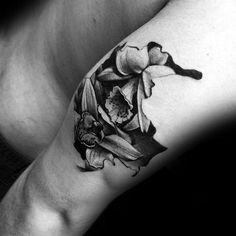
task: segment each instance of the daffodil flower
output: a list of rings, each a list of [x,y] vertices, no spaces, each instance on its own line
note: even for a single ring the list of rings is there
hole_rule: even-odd
[[[135,79],[137,82],[133,82],[127,86],[128,90],[127,96],[129,96],[129,93],[137,93],[138,116],[138,120],[132,120],[131,124],[137,121],[142,132],[148,132],[150,124],[150,120],[147,118],[142,109],[142,100],[151,96],[152,88],[155,85],[151,79],[176,73],[169,67],[165,66],[168,58],[168,54],[161,51],[161,48],[156,45],[149,50],[147,45],[141,49],[131,46],[125,46],[119,50],[117,50],[116,59],[116,68],[109,67],[102,72],[98,76],[101,81],[113,81],[128,80]],[[114,99],[118,93],[122,96],[122,89],[115,87],[108,98],[106,104],[110,115],[119,123],[121,123],[129,118],[131,113],[130,109],[132,108],[127,106],[133,103],[131,99],[130,104],[121,104],[122,101],[120,99],[120,106],[116,106]],[[125,114],[125,118],[123,119],[117,114]],[[126,109],[127,113],[123,113],[124,109]],[[123,101],[128,100],[124,97]],[[115,72],[117,69],[118,73]]]
[[[76,110],[75,113],[76,113],[75,136],[75,142],[78,142],[86,147],[85,157],[86,169],[100,169],[104,167],[104,162],[107,160],[113,162],[114,158],[118,157],[123,163],[128,163],[136,160],[142,157],[144,157],[142,153],[132,146],[130,136],[124,132],[114,125],[112,121],[109,116],[97,102],[96,95],[92,84],[90,79],[86,78],[83,85],[83,89],[79,97],[81,98],[80,107],[80,111]],[[139,170],[139,166],[132,168],[132,165],[126,164],[128,166],[136,172]]]

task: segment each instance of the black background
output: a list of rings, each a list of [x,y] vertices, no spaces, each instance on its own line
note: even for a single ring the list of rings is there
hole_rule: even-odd
[[[39,11],[39,7],[47,1],[48,0],[1,0],[0,3],[0,33],[6,31],[8,31],[10,27],[22,17],[30,13],[35,14]]]
[[[198,142],[194,147],[164,168],[146,181],[122,196],[109,206],[108,208],[88,232],[87,235],[158,235],[165,235],[169,232],[180,233],[186,233],[190,235],[197,232],[202,235],[207,230],[211,233],[224,229],[224,235],[230,226],[232,207],[231,194],[234,187],[233,183],[231,168],[234,168],[232,162],[235,157],[236,122],[231,120],[226,122],[203,137]]]
[[[163,231],[165,236],[170,231],[177,233],[181,233],[185,232],[191,235],[196,232],[205,232],[205,226],[211,231],[223,228],[228,229],[223,222],[227,221],[229,225],[230,216],[229,213],[232,207],[231,194],[231,189],[234,188],[232,175],[234,167],[233,162],[236,155],[235,147],[236,129],[236,122],[233,120],[229,120],[199,139],[198,143],[190,150],[174,161],[143,183],[124,194],[112,203],[95,223],[86,235],[159,235]],[[21,162],[12,154],[5,155],[6,151],[1,144],[0,155],[0,198],[6,192],[10,185],[19,174],[25,167],[25,163]],[[0,31],[6,30],[12,22],[16,21],[18,17],[35,7],[40,1],[25,0],[23,1],[1,1],[0,12]],[[17,168],[13,169],[13,162],[16,163]]]

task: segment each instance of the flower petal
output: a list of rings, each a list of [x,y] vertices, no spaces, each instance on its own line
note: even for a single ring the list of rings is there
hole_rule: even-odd
[[[167,66],[155,65],[151,66],[149,66],[143,73],[146,75],[148,75],[153,79],[167,76],[174,75],[176,74],[174,70],[171,68]]]
[[[149,54],[150,65],[164,65],[166,63],[169,56],[168,53],[164,52],[162,52],[160,47],[154,47],[150,49]]]
[[[121,76],[117,75],[114,71],[114,68],[110,67],[101,72],[98,76],[98,80],[105,82],[113,81],[117,81],[126,80],[132,77],[128,76]]]
[[[113,163],[114,165],[114,158],[112,154],[113,153],[108,152],[104,149],[100,147],[96,147],[92,149],[89,149],[91,148],[86,149],[86,158],[90,167],[92,167],[96,169],[100,169],[104,168],[104,162],[107,160]]]
[[[98,111],[104,121],[113,127],[117,132],[117,134],[128,142],[131,143],[132,141],[130,136],[126,133],[117,127],[115,125],[110,119],[110,118],[107,114],[100,105],[99,107],[98,105]]]
[[[140,73],[148,66],[149,62],[149,57],[147,47],[140,49],[136,48],[138,47],[126,46],[121,50],[120,50],[117,52],[116,63],[117,68],[120,73],[124,75],[127,75],[135,73],[139,74]]]
[[[140,126],[139,127],[138,115],[136,114],[130,122],[123,127],[124,130],[127,131],[131,131],[139,128]]]
[[[85,78],[84,88],[83,91],[81,105],[82,112],[88,112],[92,115],[93,115],[95,119],[98,119],[97,105],[98,106],[94,89],[89,78]]]
[[[132,139],[129,134],[126,133],[117,127],[116,126],[116,130],[118,135],[129,143],[131,144],[132,143]]]
[[[142,75],[143,84],[144,86],[144,90],[146,98],[149,98],[150,97],[152,93],[152,89],[155,85],[152,80],[152,78],[149,72],[148,74],[145,70]]]
[[[132,79],[126,84],[121,88],[121,91],[125,97],[125,98],[130,104],[131,106],[132,104],[133,95],[137,92],[138,82],[139,81],[138,78],[134,78]]]
[[[153,79],[154,79],[166,76],[173,75],[176,73],[169,67],[165,66],[156,65],[154,66],[150,66],[146,69],[143,71],[142,76],[144,88],[145,94],[147,98],[151,96],[152,92],[152,88],[156,85],[153,83]]]
[[[129,143],[125,140],[117,135],[112,135],[104,137],[103,141],[100,143],[98,145],[109,151],[118,157],[124,160],[136,160],[141,157],[143,157],[142,153],[141,153],[137,150]]]
[[[110,112],[108,113],[110,117],[112,122],[121,124],[131,118],[133,114],[131,111],[133,109],[133,105],[132,104],[126,97],[119,86],[115,86],[111,92],[110,90],[110,94],[106,100],[105,105],[106,109]]]
[[[142,106],[142,100],[145,98],[144,89],[143,81],[141,80],[139,80],[138,90],[137,95],[138,114],[138,118],[139,124],[141,131],[142,132],[148,132],[149,127],[151,122],[150,121],[146,116],[143,111]]]
[[[94,89],[96,96],[98,104],[103,104],[104,102],[104,89],[100,81],[96,79],[94,83]]]
[[[114,123],[113,123],[108,115],[100,105],[98,105],[98,111],[101,116],[105,122],[106,122],[113,127],[115,127]]]

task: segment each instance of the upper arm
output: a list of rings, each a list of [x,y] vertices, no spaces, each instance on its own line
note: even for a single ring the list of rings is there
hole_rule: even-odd
[[[82,167],[89,171],[104,168],[104,159],[113,162],[113,158],[118,158],[124,166],[137,172],[141,166],[146,166],[153,157],[177,155],[180,147],[185,145],[201,131],[218,121],[219,117],[226,113],[234,115],[234,100],[236,88],[234,77],[235,70],[233,66],[236,58],[231,53],[232,48],[235,48],[234,40],[226,36],[234,29],[229,23],[234,17],[235,4],[231,3],[218,10],[218,2],[207,2],[190,3],[186,1],[172,1],[151,21],[124,40],[104,58],[88,73],[76,92],[72,107],[75,118],[74,146],[82,156]],[[91,135],[85,127],[92,119],[102,128],[96,133]],[[228,20],[220,22],[216,19],[223,18],[227,11]],[[152,55],[162,57],[166,59],[152,59]],[[154,158],[152,163],[159,163],[158,158]],[[129,142],[135,149],[129,147]],[[158,49],[159,55],[155,54]],[[120,137],[126,141],[122,141]]]

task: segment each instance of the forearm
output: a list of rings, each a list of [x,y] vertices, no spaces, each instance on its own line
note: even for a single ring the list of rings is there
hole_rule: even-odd
[[[85,107],[81,94],[85,87],[82,82],[80,89],[75,92],[81,99],[73,98],[63,125],[55,140],[46,152],[36,161],[27,175],[27,180],[20,182],[20,187],[11,190],[2,203],[2,212],[6,212],[10,203],[14,201],[19,191],[23,191],[22,200],[28,199],[29,207],[17,209],[17,215],[31,216],[32,209],[39,209],[39,215],[44,214],[40,210],[41,203],[45,206],[47,219],[52,219],[52,229],[43,233],[50,235],[52,231],[62,235],[68,231],[67,235],[82,234],[96,218],[106,205],[116,196],[151,173],[153,169],[157,169],[167,160],[180,153],[180,148],[186,145],[191,137],[195,136],[199,130],[207,127],[209,123],[215,123],[222,114],[233,114],[235,110],[235,91],[234,70],[235,56],[231,54],[235,47],[232,39],[226,36],[232,32],[233,15],[234,4],[218,8],[217,1],[174,1],[154,19],[122,42],[129,46],[134,46],[141,49],[151,42],[155,42],[162,46],[164,51],[168,52],[175,62],[183,68],[199,70],[203,73],[202,80],[195,80],[190,76],[179,75],[179,71],[174,71],[173,64],[165,64],[175,72],[164,76],[151,78],[156,85],[152,89],[152,95],[142,103],[142,107],[145,114],[156,129],[153,139],[168,149],[152,157],[148,166],[144,167],[140,164],[141,171],[133,178],[133,170],[124,165],[126,157],[123,153],[108,149],[115,158],[104,162],[102,168],[91,168],[89,172],[85,163],[93,164],[75,145],[76,139],[83,141],[75,135],[76,113],[83,115]],[[94,74],[98,75],[98,69],[112,56],[109,52],[86,76],[85,81],[90,80]],[[24,232],[25,228],[18,225],[17,218],[10,227],[13,232]],[[32,228],[25,232],[29,233],[37,231],[40,220],[32,222],[32,217],[29,217]],[[101,97],[97,97],[99,101],[98,105],[102,106],[108,114],[109,108],[100,101]],[[3,230],[9,218],[5,218],[0,223]],[[104,138],[98,142],[99,147],[107,148],[103,142]],[[227,11],[227,20],[219,23],[217,19],[225,17]],[[139,142],[132,141],[135,148],[139,149]],[[114,126],[124,131],[124,125]],[[6,230],[3,235],[12,235]],[[74,108],[79,104],[79,110]],[[112,120],[111,125],[118,120]],[[136,108],[132,113],[138,112]],[[109,136],[106,132],[103,136]],[[9,214],[15,213],[9,210]],[[140,123],[138,128],[141,132]],[[102,117],[104,121],[104,112]]]

